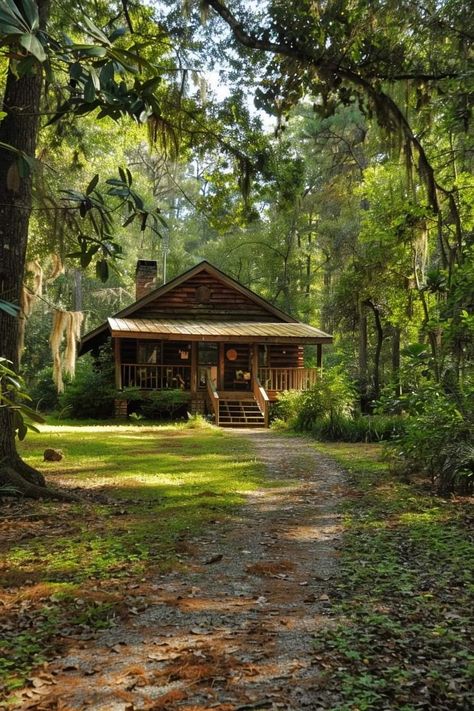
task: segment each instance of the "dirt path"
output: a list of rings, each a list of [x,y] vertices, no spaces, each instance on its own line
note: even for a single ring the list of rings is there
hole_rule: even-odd
[[[172,709],[234,711],[249,709],[323,709],[318,693],[320,669],[311,652],[314,636],[331,622],[331,602],[327,594],[327,582],[335,573],[342,525],[336,510],[344,477],[334,464],[320,455],[303,439],[283,437],[266,430],[246,431],[246,435],[255,448],[257,457],[265,463],[270,480],[292,480],[292,484],[252,493],[232,521],[217,522],[202,535],[183,543],[184,569],[158,578],[152,586],[152,597],[144,611],[137,614],[130,623],[106,631],[48,666],[57,683],[48,687],[41,703],[36,695],[31,707],[38,709],[113,711],[137,711],[141,709]],[[21,708],[29,708],[26,699]]]

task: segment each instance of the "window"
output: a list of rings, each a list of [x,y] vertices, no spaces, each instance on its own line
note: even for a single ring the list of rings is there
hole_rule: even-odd
[[[266,345],[261,345],[259,346],[258,355],[258,363],[260,368],[268,367],[268,349]]]
[[[137,362],[141,364],[158,364],[161,360],[161,343],[153,341],[138,341],[137,348]]]
[[[218,364],[218,343],[206,343],[198,342],[198,361],[199,365],[207,365],[209,366]]]

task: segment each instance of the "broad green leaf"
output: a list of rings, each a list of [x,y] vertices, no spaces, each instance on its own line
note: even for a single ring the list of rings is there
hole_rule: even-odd
[[[6,301],[2,299],[0,299],[0,310],[2,310],[9,315],[14,317],[18,316],[20,310],[19,306],[16,305]]]
[[[96,264],[96,275],[102,282],[106,282],[109,276],[108,263],[106,260],[99,260]]]
[[[71,50],[79,52],[85,56],[96,57],[103,57],[107,55],[107,51],[104,47],[95,45],[77,44],[71,46]]]
[[[86,195],[90,195],[96,187],[99,181],[99,174],[96,174],[92,179],[88,185],[86,189]]]
[[[39,21],[38,8],[36,3],[31,0],[22,0],[23,10],[29,25],[32,31],[38,30],[39,25]]]
[[[90,35],[104,44],[110,45],[110,42],[106,35],[86,16],[83,16],[82,21],[86,29]]]
[[[85,102],[90,103],[94,102],[96,96],[96,92],[92,78],[89,75],[89,78],[85,84],[84,89],[84,98]]]
[[[42,45],[35,35],[30,33],[31,34],[24,34],[20,36],[19,41],[22,46],[39,61],[42,62],[46,60],[47,56]]]

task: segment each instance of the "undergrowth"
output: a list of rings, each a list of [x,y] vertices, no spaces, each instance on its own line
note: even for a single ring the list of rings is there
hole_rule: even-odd
[[[325,671],[325,688],[336,700],[337,711],[367,711],[373,709],[401,709],[408,711],[423,709],[458,710],[472,708],[472,676],[474,665],[471,642],[472,637],[473,547],[469,537],[470,508],[467,499],[446,500],[431,496],[423,484],[402,482],[391,474],[386,463],[381,460],[381,447],[376,445],[317,444],[317,448],[337,459],[349,472],[351,489],[344,505],[346,532],[341,557],[341,576],[329,591],[335,625],[316,639],[316,656]]]

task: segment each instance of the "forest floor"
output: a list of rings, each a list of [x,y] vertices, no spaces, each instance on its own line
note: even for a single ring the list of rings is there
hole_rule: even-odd
[[[467,528],[470,502],[464,499],[445,501],[431,497],[425,486],[400,482],[390,474],[377,445],[317,445],[309,440],[268,431],[189,430],[184,428],[49,428],[52,442],[35,435],[26,446],[29,460],[38,466],[40,447],[51,446],[59,436],[65,460],[49,465],[50,480],[88,493],[88,504],[3,503],[3,606],[2,635],[6,709],[125,711],[171,709],[234,711],[254,709],[361,711],[368,709],[471,709],[469,680],[472,564],[472,550]]]

